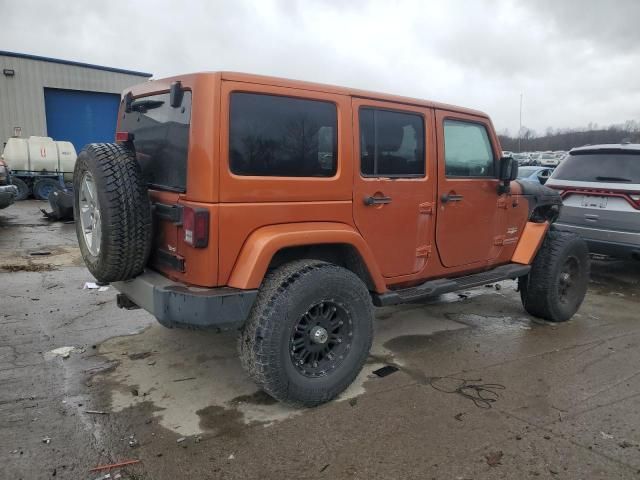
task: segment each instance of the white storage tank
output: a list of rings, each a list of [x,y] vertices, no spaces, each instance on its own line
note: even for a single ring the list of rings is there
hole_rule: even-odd
[[[27,139],[30,164],[29,170],[38,173],[57,173],[59,170],[59,160],[56,145],[52,138],[48,137],[40,137],[32,136]]]
[[[55,143],[57,148],[59,161],[59,170],[64,173],[64,182],[73,182],[73,173],[77,157],[75,148],[71,142],[65,141],[56,141]]]
[[[73,143],[66,141],[55,141],[49,137],[32,136],[28,138],[13,137],[8,139],[2,155],[3,159],[17,176],[34,174],[41,175],[55,175],[63,173],[66,181],[72,181],[73,172],[77,156]]]

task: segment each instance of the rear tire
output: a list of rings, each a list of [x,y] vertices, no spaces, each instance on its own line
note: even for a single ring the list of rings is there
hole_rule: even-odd
[[[239,338],[239,350],[241,361],[248,374],[259,386],[276,399],[295,406],[315,406],[333,399],[350,385],[360,371],[369,353],[373,335],[373,311],[369,293],[363,282],[352,272],[332,264],[314,260],[298,260],[284,265],[268,274],[263,283],[249,318]]]
[[[16,201],[26,200],[29,196],[31,194],[31,190],[28,184],[23,180],[17,177],[12,177],[12,182],[18,189],[18,193],[16,197]]]
[[[152,229],[150,201],[140,168],[132,151],[123,145],[115,144],[89,144],[80,152],[75,166],[73,191],[76,232],[82,256],[88,269],[99,282],[108,282],[126,280],[134,277],[142,272],[150,254]]]
[[[33,188],[33,194],[36,199],[41,200],[48,200],[50,195],[56,188],[60,186],[60,182],[50,178],[42,178],[34,182]]]
[[[519,279],[519,288],[523,305],[526,311],[532,315],[553,322],[563,322],[568,320],[576,313],[583,301],[587,290],[589,278],[589,260],[587,244],[581,238],[572,233],[557,231],[549,231],[540,250],[534,259],[531,270],[528,275]]]

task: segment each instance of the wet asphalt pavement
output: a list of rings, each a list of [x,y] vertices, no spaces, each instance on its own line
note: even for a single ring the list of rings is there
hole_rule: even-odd
[[[117,310],[113,288],[102,292],[81,288],[92,278],[80,261],[73,224],[48,223],[38,211],[43,202],[25,201],[0,212],[0,479],[98,479],[107,472],[88,472],[95,466],[133,460],[141,462],[111,471],[111,478],[147,479],[334,478],[428,479],[539,478],[594,479],[640,479],[640,263],[595,260],[589,294],[578,315],[567,323],[555,325],[533,319],[523,311],[513,281],[448,295],[433,301],[377,310],[375,343],[367,365],[355,383],[338,400],[314,409],[293,409],[274,402],[245,377],[236,355],[234,334],[164,329],[147,312]],[[386,364],[399,370],[382,378],[371,373]]]

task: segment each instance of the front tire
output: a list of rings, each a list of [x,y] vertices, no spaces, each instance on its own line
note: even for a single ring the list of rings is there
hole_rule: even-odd
[[[528,275],[519,279],[519,288],[523,305],[526,311],[532,315],[553,322],[563,322],[568,320],[576,313],[583,301],[587,290],[589,277],[589,260],[587,244],[581,238],[572,233],[557,231],[549,231],[540,250],[534,259],[531,270]]]
[[[239,340],[239,352],[242,363],[249,375],[259,386],[276,399],[295,406],[316,406],[334,398],[351,384],[361,369],[369,353],[373,335],[373,309],[369,293],[363,282],[351,271],[326,262],[311,260],[300,260],[283,265],[267,275]]]

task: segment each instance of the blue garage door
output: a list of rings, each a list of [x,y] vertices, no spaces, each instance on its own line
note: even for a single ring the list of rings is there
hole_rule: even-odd
[[[114,140],[120,96],[116,94],[60,89],[44,88],[47,134],[55,140],[71,141],[78,152],[88,143],[99,142],[113,142]]]

